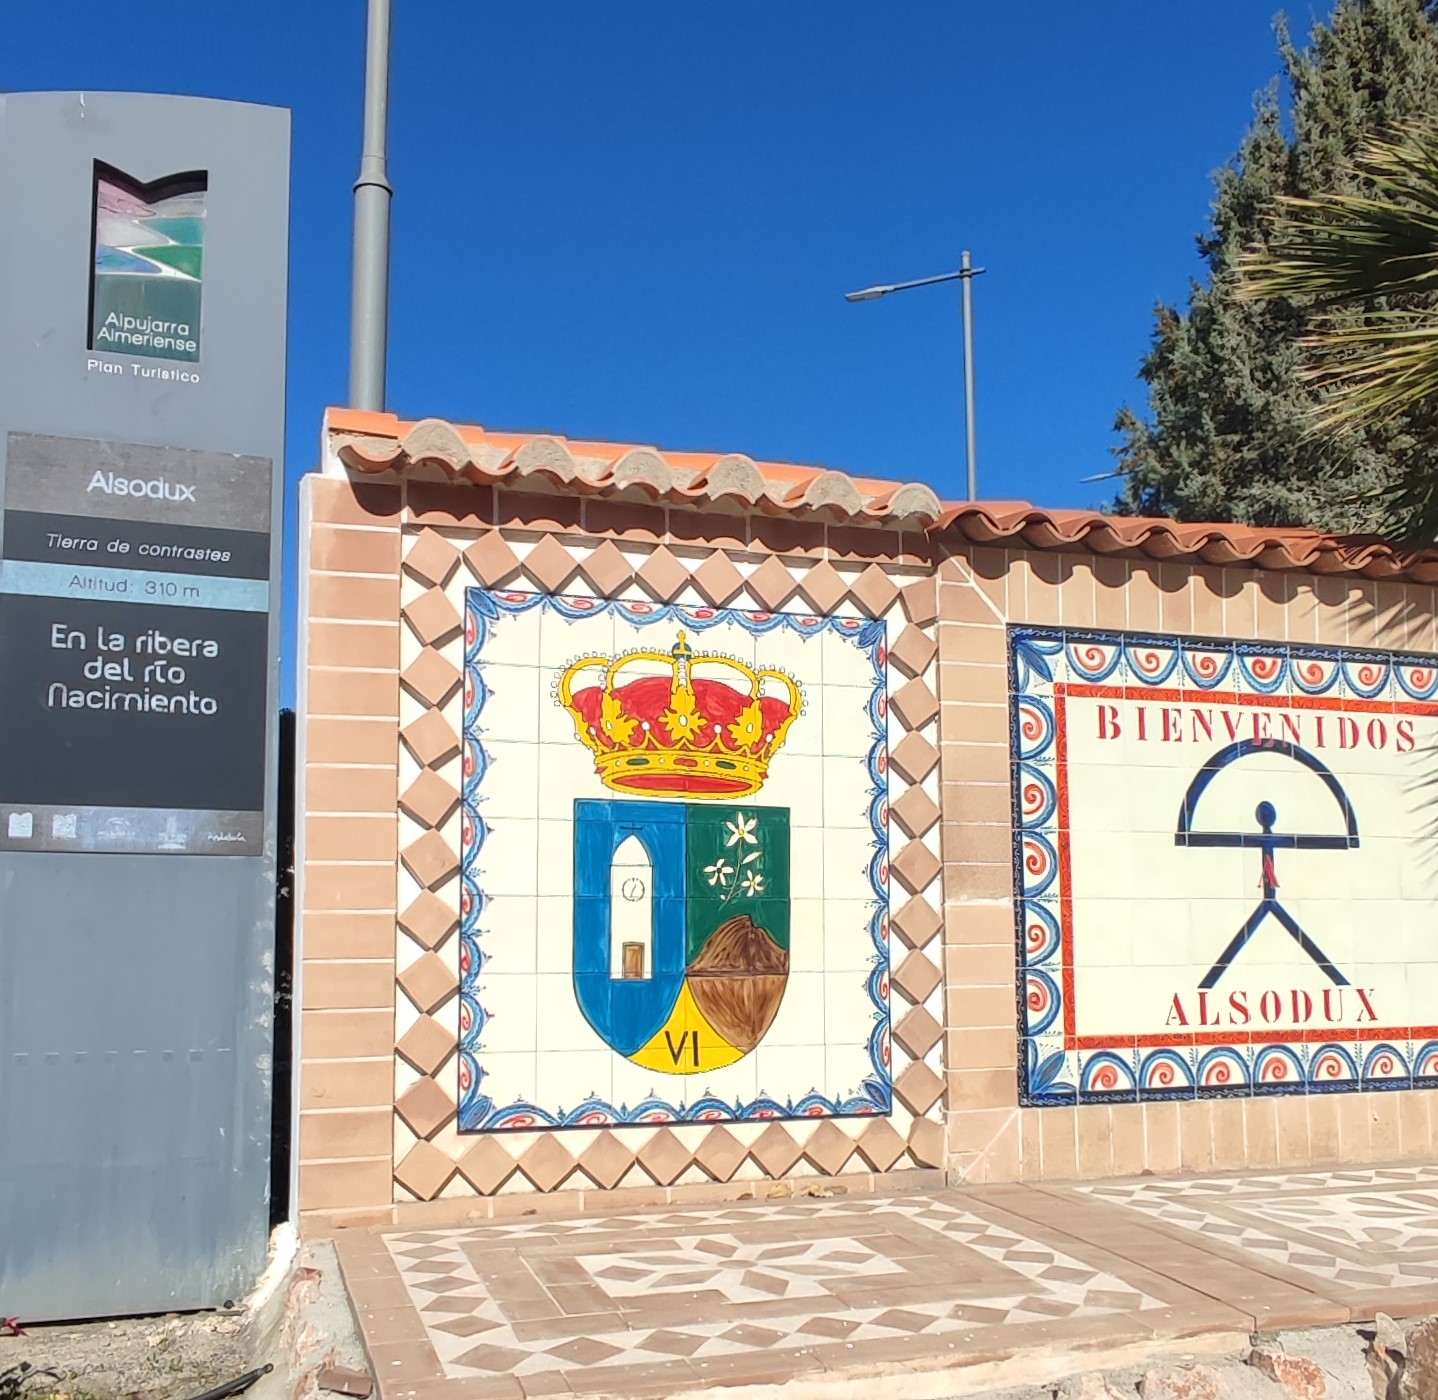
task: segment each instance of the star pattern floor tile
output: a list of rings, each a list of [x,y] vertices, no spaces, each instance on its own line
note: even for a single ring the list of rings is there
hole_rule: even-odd
[[[781,1381],[817,1371],[850,1372],[886,1357],[953,1367],[968,1357],[1017,1355],[1034,1346],[1134,1343],[1215,1332],[1240,1335],[1266,1325],[1316,1325],[1392,1309],[1438,1308],[1438,1171],[1438,1166],[1041,1186],[999,1186],[894,1197],[841,1197],[554,1220],[531,1218],[460,1228],[347,1233],[339,1251],[384,1400],[492,1400],[530,1395],[684,1391],[725,1382]]]
[[[832,1344],[860,1354],[865,1343],[917,1336],[936,1340],[987,1328],[1163,1310],[1178,1300],[1172,1286],[1149,1292],[1150,1279],[1114,1271],[1115,1261],[1089,1247],[1080,1254],[998,1209],[937,1195],[895,1199],[850,1199],[550,1222],[522,1222],[383,1235],[383,1247],[417,1312],[444,1376],[452,1380],[605,1370],[683,1358],[689,1362],[761,1353],[782,1367],[784,1357]]]
[[[1374,1288],[1404,1288],[1438,1279],[1438,1165],[1349,1170],[1335,1173],[1275,1174],[1165,1182],[1101,1183],[1075,1189],[1123,1206],[1278,1265],[1321,1280]]]

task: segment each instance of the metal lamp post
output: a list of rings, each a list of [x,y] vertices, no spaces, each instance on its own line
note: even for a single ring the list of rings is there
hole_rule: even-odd
[[[986,270],[972,267],[970,251],[962,251],[959,271],[893,284],[881,284],[845,294],[848,302],[877,300],[896,292],[954,281],[962,281],[962,317],[963,323],[967,490],[967,500],[977,500],[977,463],[972,318],[972,279]]]
[[[354,189],[354,229],[350,385],[350,406],[380,412],[385,407],[390,246],[390,217],[393,192],[387,177],[387,146],[391,0],[368,0],[363,142],[360,170]]]

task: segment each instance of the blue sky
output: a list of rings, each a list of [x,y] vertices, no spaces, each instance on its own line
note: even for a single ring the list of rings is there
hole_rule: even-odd
[[[1257,93],[1277,72],[1272,0],[1014,5],[955,0],[658,3],[654,0],[396,0],[390,170],[396,188],[389,407],[400,414],[802,462],[931,483],[945,496],[963,494],[959,295],[952,285],[849,306],[844,290],[951,269],[965,245],[988,271],[975,285],[980,495],[1060,506],[1100,505],[1110,489],[1081,481],[1110,467],[1115,410],[1143,399],[1136,376],[1157,299],[1181,299],[1200,266],[1192,243],[1207,214],[1211,172],[1236,149]],[[316,463],[321,410],[346,395],[352,181],[358,168],[364,0],[149,0],[141,10],[88,0],[6,0],[0,84],[10,90],[66,88],[166,90],[287,105],[295,113],[287,472],[293,480]],[[1295,30],[1306,32],[1314,10],[1289,7]]]

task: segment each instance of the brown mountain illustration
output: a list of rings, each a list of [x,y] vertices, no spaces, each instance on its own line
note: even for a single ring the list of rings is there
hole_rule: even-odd
[[[787,981],[789,957],[766,930],[754,924],[747,914],[729,920],[713,932],[688,970],[688,987],[703,1016],[727,1042],[747,1052],[756,1047],[777,1015]]]
[[[758,926],[747,914],[734,917],[718,927],[705,942],[700,954],[690,965],[688,970],[691,975],[735,974],[787,974],[789,961],[787,951],[780,947],[766,930]]]

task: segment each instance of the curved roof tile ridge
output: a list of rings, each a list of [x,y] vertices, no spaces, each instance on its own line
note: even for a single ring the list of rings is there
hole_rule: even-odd
[[[1420,583],[1438,583],[1438,547],[1400,545],[1376,535],[1330,535],[1316,530],[1213,523],[1180,522],[1160,517],[1125,517],[1080,510],[1045,510],[1024,502],[950,503],[936,524],[935,531],[952,531],[976,543],[1000,546],[1010,544],[1048,550],[1081,549],[1096,553],[1140,555],[1161,561],[1185,559],[1220,566],[1247,566],[1270,570],[1300,570],[1318,574],[1354,574],[1373,579],[1407,578]]]
[[[769,514],[807,512],[820,518],[954,534],[976,544],[1136,557],[1203,564],[1438,583],[1438,547],[1399,545],[1375,535],[1333,535],[1313,530],[1119,516],[1081,509],[1043,509],[1021,499],[943,503],[928,485],[873,479],[825,468],[755,460],[745,455],[666,451],[652,446],[572,440],[557,435],[495,432],[434,418],[408,422],[389,414],[332,408],[325,417],[330,450],[347,468],[366,475],[436,467],[450,477],[480,483],[533,478],[587,494],[634,492],[691,506],[726,499]]]
[[[678,488],[681,478],[687,480],[688,473],[677,473],[656,449],[644,447],[629,448],[607,471],[599,469],[591,479],[595,486],[612,486],[619,489],[629,486],[645,487],[655,497],[662,496]]]
[[[408,423],[390,414],[331,408],[325,419],[331,452],[348,468],[364,475],[436,466],[449,476],[478,483],[538,476],[573,489],[598,493],[632,490],[686,504],[733,497],[748,506],[778,513],[810,511],[831,519],[929,528],[941,517],[943,505],[929,486],[860,478],[841,471],[754,460],[741,454],[670,452],[644,445],[575,441],[552,435],[499,433],[431,418]]]
[[[757,503],[764,493],[766,484],[763,474],[756,463],[750,458],[741,454],[730,454],[717,459],[712,465],[695,473],[682,490],[689,496],[705,496],[715,499],[725,496],[735,496],[751,506]]]
[[[569,484],[581,475],[579,465],[565,442],[549,437],[537,436],[519,446],[506,455],[503,465],[503,474],[520,476],[543,475],[561,484]]]
[[[454,427],[444,420],[430,418],[419,421],[412,426],[399,443],[400,451],[413,463],[431,462],[438,464],[453,474],[458,474],[471,464],[472,460],[468,446]]]

